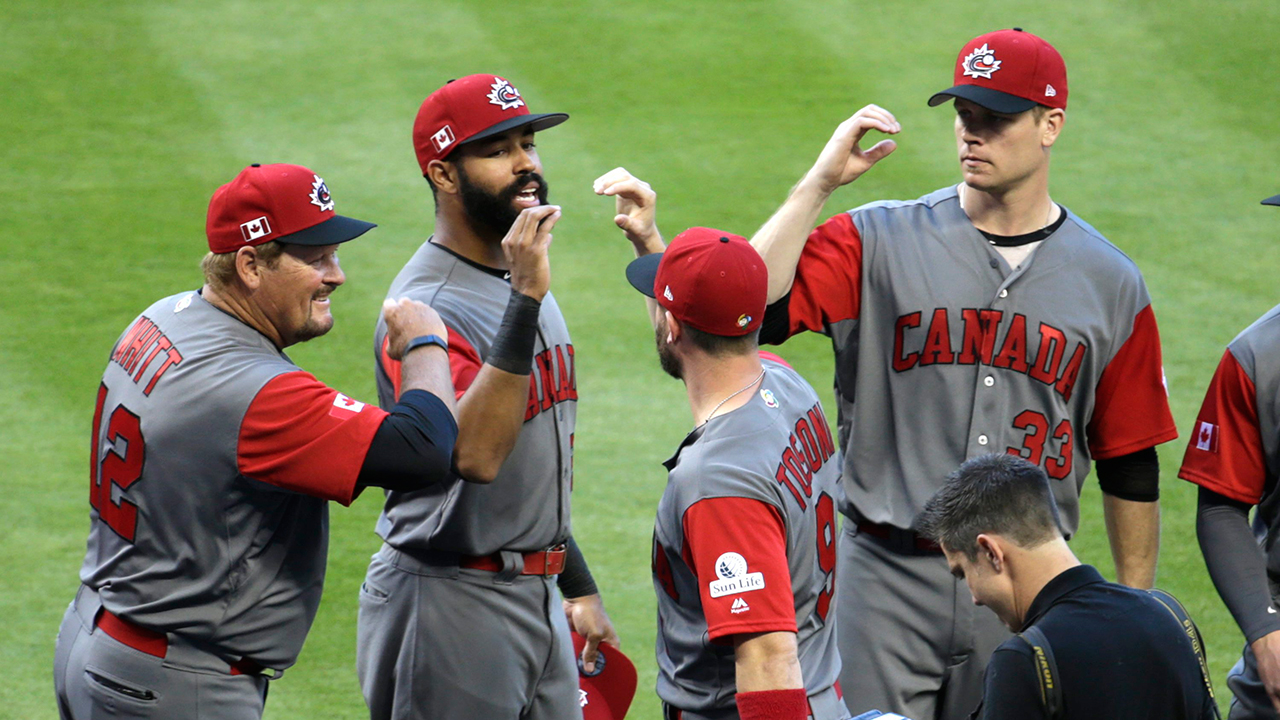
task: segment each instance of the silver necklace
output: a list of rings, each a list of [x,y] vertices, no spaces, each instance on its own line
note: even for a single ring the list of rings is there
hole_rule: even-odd
[[[763,368],[761,373],[754,379],[750,383],[726,397],[713,407],[711,411],[698,427],[705,425],[726,402],[756,385],[764,377],[765,371]]]
[[[957,191],[959,204],[962,211],[967,215],[967,211],[965,208],[965,200],[967,196],[967,185],[961,183]],[[1051,201],[1048,210],[1044,224],[1042,226],[1041,230],[1049,226],[1051,221],[1056,204]]]

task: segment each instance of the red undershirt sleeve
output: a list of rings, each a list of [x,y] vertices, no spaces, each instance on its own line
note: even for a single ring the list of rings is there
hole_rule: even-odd
[[[448,328],[448,352],[452,379],[456,395],[455,399],[459,399],[474,380],[480,369],[482,362],[476,350],[459,332],[452,328]],[[401,361],[392,359],[389,354],[389,336],[384,338],[379,353],[379,362],[391,380],[396,398],[399,398],[401,391]]]
[[[1256,386],[1229,350],[1224,355],[1211,382],[1196,420],[1178,476],[1233,500],[1255,505],[1261,500],[1266,484],[1266,465],[1257,410]]]
[[[1159,335],[1153,309],[1148,305],[1136,314],[1131,334],[1103,371],[1095,392],[1095,405],[1087,430],[1090,453],[1094,460],[1108,459],[1146,449],[1177,438],[1177,430],[1169,407],[1164,378]]]
[[[285,489],[349,505],[355,496],[358,476],[370,443],[387,413],[376,406],[354,400],[325,385],[308,372],[296,371],[279,375],[264,385],[250,404],[241,423],[237,449],[237,465],[243,475]]]
[[[757,500],[739,497],[720,497],[701,500],[688,508],[683,518],[686,560],[696,575],[710,639],[717,640],[733,634],[797,630],[793,593],[787,558],[785,525],[781,513],[776,507]]]
[[[842,320],[858,318],[860,310],[862,240],[849,213],[840,213],[820,225],[811,232],[798,262],[788,305],[791,336],[803,331],[824,332],[827,326]]]

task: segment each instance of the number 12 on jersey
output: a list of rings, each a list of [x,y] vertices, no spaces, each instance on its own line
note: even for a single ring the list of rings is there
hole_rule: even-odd
[[[120,405],[115,407],[108,420],[106,440],[110,446],[103,458],[99,459],[102,439],[101,427],[108,391],[104,382],[99,387],[95,409],[91,439],[90,470],[90,503],[105,523],[122,538],[130,542],[134,541],[136,530],[137,506],[122,497],[118,501],[113,498],[113,486],[125,491],[140,478],[145,458],[145,443],[142,436],[139,416]]]

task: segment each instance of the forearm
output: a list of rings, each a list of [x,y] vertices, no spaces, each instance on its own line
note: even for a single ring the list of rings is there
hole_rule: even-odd
[[[1196,527],[1198,540],[1210,576],[1221,598],[1240,628],[1247,642],[1251,643],[1273,632],[1280,631],[1280,615],[1275,614],[1267,576],[1265,557],[1248,524],[1248,506],[1228,499],[1201,487],[1199,498]]]
[[[735,650],[735,667],[737,692],[742,693],[775,690],[802,689],[804,685],[798,655],[795,632],[772,632],[767,633],[739,635],[734,636]]]
[[[652,233],[641,240],[633,240],[633,248],[637,258],[647,255],[664,252],[666,247],[658,230],[655,226]],[[651,326],[657,328],[663,309],[654,298],[643,296],[647,313]]]
[[[791,191],[782,206],[753,236],[750,242],[765,261],[769,278],[768,302],[773,303],[785,295],[790,289],[794,279],[795,271],[809,233],[815,226],[820,213],[831,192],[806,175]]]
[[[565,564],[562,572],[557,578],[557,585],[563,597],[570,600],[582,597],[599,594],[598,588],[583,555],[574,538],[571,536],[565,540],[566,550]]]
[[[528,401],[530,376],[538,333],[538,317],[540,302],[513,289],[503,321],[486,360],[458,403],[459,436],[454,451],[454,461],[459,473],[467,480],[483,483],[491,482],[513,448],[521,430]]]
[[[433,345],[425,345],[412,350],[403,357],[401,363],[401,394],[413,390],[423,390],[439,398],[456,418],[455,394],[451,376],[448,354],[446,350]]]
[[[1146,502],[1125,500],[1104,492],[1103,496],[1105,520],[1118,582],[1134,588],[1145,589],[1152,587],[1155,579],[1159,547],[1159,501]]]

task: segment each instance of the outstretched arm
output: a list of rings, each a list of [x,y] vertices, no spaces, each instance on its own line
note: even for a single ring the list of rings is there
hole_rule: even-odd
[[[618,167],[596,179],[593,184],[593,189],[598,195],[615,197],[615,224],[623,231],[626,238],[632,243],[636,257],[664,252],[665,245],[656,225],[656,194],[648,183],[636,178],[624,168]],[[647,297],[646,304],[650,321],[656,327],[661,309],[654,299]]]
[[[868,105],[840,124],[820,154],[816,162],[794,187],[781,207],[752,237],[751,243],[766,261],[769,277],[768,302],[773,303],[783,297],[790,289],[806,237],[815,224],[825,202],[836,189],[853,181],[896,148],[894,141],[885,139],[865,151],[859,146],[863,136],[872,129],[888,134],[896,134],[902,129],[892,114],[876,105]]]

